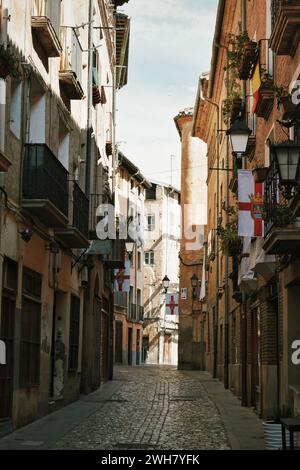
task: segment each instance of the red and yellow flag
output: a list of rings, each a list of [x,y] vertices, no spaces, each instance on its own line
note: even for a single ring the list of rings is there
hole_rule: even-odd
[[[260,69],[260,65],[259,61],[258,61],[255,67],[252,79],[252,86],[253,100],[253,104],[252,113],[254,113],[259,99],[260,94],[260,90],[262,82],[261,83]]]

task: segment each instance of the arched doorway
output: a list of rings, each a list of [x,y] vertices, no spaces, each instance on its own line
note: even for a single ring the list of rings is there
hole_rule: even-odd
[[[100,386],[100,379],[101,359],[100,361],[101,353],[101,315],[102,301],[100,295],[100,285],[98,273],[95,280],[94,290],[93,313],[94,339],[93,344],[94,342],[93,367],[93,376],[92,381],[94,390]]]

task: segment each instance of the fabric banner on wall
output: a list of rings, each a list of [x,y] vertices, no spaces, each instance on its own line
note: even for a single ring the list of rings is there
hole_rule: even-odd
[[[179,311],[178,306],[178,302],[179,298],[178,293],[167,293],[166,296],[166,315],[178,315]]]
[[[131,265],[130,260],[126,260],[125,263],[125,269],[115,269],[114,272],[114,288],[115,292],[121,292],[126,293],[130,292],[130,269]]]
[[[238,170],[238,200],[239,204],[238,215],[238,235],[244,237],[262,237],[264,232],[263,211],[264,210],[263,187],[263,183],[256,183],[251,170]]]

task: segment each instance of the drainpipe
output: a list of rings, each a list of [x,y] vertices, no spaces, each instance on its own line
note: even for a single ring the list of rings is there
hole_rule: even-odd
[[[216,232],[216,265],[215,288],[215,313],[213,321],[214,321],[214,351],[213,374],[213,378],[217,378],[218,354],[218,329],[219,307],[219,238]],[[216,193],[217,204],[216,208],[217,214],[217,218],[219,217],[220,207],[219,195],[220,175],[219,173],[220,169],[220,150],[219,137],[218,132],[220,128],[220,109],[219,105],[208,98],[203,98],[210,104],[215,107],[217,114],[217,177],[217,195]]]
[[[87,95],[87,129],[86,152],[85,177],[85,192],[88,198],[90,198],[91,170],[91,161],[92,139],[92,109],[93,105],[92,98],[92,91],[93,69],[93,8],[93,0],[89,0],[89,10],[88,43],[88,79],[87,88],[88,86]]]
[[[224,324],[224,388],[227,389],[229,388],[229,287],[228,283],[229,275],[229,258],[230,257],[226,256],[225,261],[225,277],[226,281],[225,286],[225,301]],[[228,210],[229,204],[229,153],[228,138],[227,136],[226,147],[226,207]],[[224,49],[226,53],[226,80],[228,81],[229,77],[228,60],[228,47],[224,45],[220,44],[216,41],[214,41],[214,45],[219,49]],[[226,226],[229,222],[229,215],[227,209],[226,214]],[[228,99],[228,88],[226,98]],[[220,127],[217,129],[220,130]]]

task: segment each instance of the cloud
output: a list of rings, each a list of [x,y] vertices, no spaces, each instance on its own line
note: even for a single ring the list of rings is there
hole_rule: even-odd
[[[209,69],[212,38],[214,28],[217,0],[210,0],[203,2],[196,0],[131,0],[123,10],[131,17],[131,36],[128,86],[118,93],[118,113],[117,140],[128,142],[122,146],[122,150],[147,174],[163,171],[161,180],[169,181],[170,155],[175,153],[178,159],[174,166],[179,167],[180,153],[179,137],[174,124],[173,119],[180,109],[194,105],[199,74]],[[175,179],[179,185],[179,171]]]

